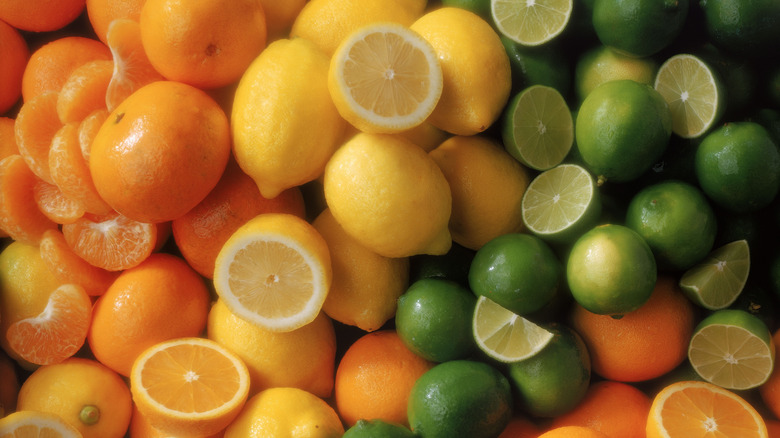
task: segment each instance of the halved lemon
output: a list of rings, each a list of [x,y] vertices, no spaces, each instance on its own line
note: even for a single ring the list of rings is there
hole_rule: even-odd
[[[23,410],[8,414],[0,420],[0,436],[6,437],[33,438],[81,438],[82,434],[74,427],[57,415],[52,413],[27,410]]]

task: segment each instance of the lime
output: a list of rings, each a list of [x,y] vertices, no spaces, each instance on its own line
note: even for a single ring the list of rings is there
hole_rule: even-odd
[[[780,2],[773,0],[708,0],[700,2],[700,6],[703,10],[707,34],[712,42],[719,47],[736,54],[765,58],[780,55]]]
[[[501,40],[509,58],[512,75],[512,90],[516,93],[533,85],[544,85],[554,88],[563,96],[567,96],[571,86],[571,71],[568,59],[562,50],[560,44],[546,44],[541,46],[529,47],[518,43],[503,35]]]
[[[681,32],[687,16],[689,5],[688,0],[595,0],[593,12],[593,25],[599,40],[605,45],[615,50],[630,56],[641,57],[649,56],[657,53],[669,45]]]
[[[598,226],[582,235],[574,244],[571,250],[567,264],[566,276],[571,293],[577,302],[592,313],[619,316],[638,308],[647,301],[653,291],[657,277],[656,263],[650,248],[641,236],[631,229],[622,225],[608,224]]]
[[[468,10],[478,15],[487,21],[492,22],[491,7],[491,0],[441,0],[441,5],[449,7],[456,7]]]
[[[584,397],[589,386],[591,374],[591,365],[589,353],[584,342],[577,332],[565,325],[555,324],[549,326],[550,331],[554,334],[551,341],[539,352],[530,358],[513,363],[508,366],[509,380],[515,391],[517,402],[525,412],[537,417],[553,417],[558,416],[574,408]]]
[[[587,50],[578,58],[575,68],[574,76],[575,90],[580,101],[584,100],[587,95],[600,84],[611,80],[630,79],[640,83],[652,85],[659,65],[651,57],[639,58],[628,56],[615,51],[604,45],[598,45]]]
[[[623,182],[635,179],[650,168],[663,155],[671,136],[671,114],[668,106],[661,95],[650,86],[630,80],[613,80],[599,85],[586,97],[579,109],[575,125],[576,143],[580,154],[587,167],[598,176],[601,183],[605,180]]]
[[[470,290],[452,281],[435,278],[428,278],[415,281],[399,299],[395,319],[396,330],[403,343],[412,351],[430,361],[441,362],[467,357],[475,348],[471,325],[476,299]]]
[[[765,323],[767,327],[776,327],[778,319],[778,303],[773,293],[766,287],[758,281],[748,281],[742,291],[737,298],[728,308],[743,310],[757,317]]]
[[[562,164],[554,168],[543,172],[531,181],[523,197],[522,204],[522,215],[524,224],[530,232],[546,241],[557,243],[571,243],[585,232],[595,226],[601,214],[601,200],[595,179],[585,168],[574,164]]]
[[[534,85],[523,90],[512,98],[504,112],[502,134],[504,146],[510,154],[526,166],[539,170],[549,169],[561,163],[568,154],[574,141],[574,132],[572,116],[565,100],[557,90],[551,87],[540,85]]]
[[[630,202],[626,214],[625,225],[637,232],[647,243],[653,252],[659,269],[678,271],[687,269],[703,259],[712,249],[717,231],[716,216],[705,196],[696,186],[678,181],[667,181],[648,186],[637,193]]]
[[[780,189],[780,152],[766,129],[756,122],[734,122],[728,123],[706,135],[697,149],[695,160],[695,172],[699,183],[705,194],[717,204],[726,209],[737,212],[754,212],[768,206],[774,199]]]
[[[499,32],[517,42],[527,46],[537,46],[552,40],[563,32],[571,17],[573,6],[573,0],[491,0],[491,9],[493,20]]]
[[[745,112],[755,105],[756,94],[758,90],[756,78],[756,70],[754,65],[744,57],[723,51],[707,41],[706,43],[692,52],[694,54],[716,70],[725,90],[725,110],[721,119],[738,119],[744,117]]]
[[[447,253],[440,255],[433,255],[425,254],[415,255],[410,257],[410,270],[409,277],[410,284],[420,279],[427,278],[438,278],[450,280],[457,282],[464,286],[468,286],[468,271],[472,260],[476,252],[454,242]]]
[[[381,419],[371,419],[373,420],[360,419],[353,426],[346,430],[342,438],[414,438],[416,435],[403,425],[397,423],[385,421]]]
[[[455,360],[438,364],[421,376],[413,386],[408,403],[408,416],[410,425],[416,436],[435,438],[467,437],[474,438],[485,438],[498,436],[510,420],[512,413],[512,400],[511,387],[507,378],[492,366],[482,362],[466,360]]]
[[[661,65],[656,76],[654,87],[664,98],[669,105],[672,116],[672,131],[679,136],[686,138],[699,137],[709,130],[721,117],[726,106],[725,97],[725,91],[718,73],[700,58],[689,54],[678,54],[669,58]]]
[[[716,311],[702,320],[696,328],[689,344],[688,357],[691,364],[699,375],[706,381],[728,389],[739,390],[754,388],[764,383],[772,372],[775,356],[775,350],[770,331],[760,319],[743,310],[725,309]]]
[[[738,240],[722,246],[714,250],[702,261],[685,272],[681,278],[679,283],[682,290],[692,301],[707,309],[713,310],[726,308],[734,302],[742,291],[746,283],[750,270],[750,253],[749,246],[746,240]]]
[[[769,267],[769,285],[776,298],[780,299],[780,252],[777,252],[770,262]]]
[[[539,310],[553,298],[561,282],[562,266],[550,247],[539,238],[529,234],[511,233],[494,238],[477,251],[469,269],[469,285],[474,294],[487,297],[512,312],[523,315]]]
[[[481,296],[477,301],[473,321],[473,333],[477,346],[490,357],[500,362],[509,363],[529,358],[543,349],[552,338],[553,334],[527,319],[500,306],[488,298]]]

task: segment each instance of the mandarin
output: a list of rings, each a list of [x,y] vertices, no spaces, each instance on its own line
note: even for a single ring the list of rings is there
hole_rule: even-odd
[[[18,29],[37,32],[43,32],[59,30],[75,20],[85,8],[85,0],[3,0],[3,6],[0,10],[0,19]]]
[[[498,438],[536,438],[544,432],[544,430],[530,419],[522,416],[514,416],[509,422],[506,427],[501,433]]]
[[[57,280],[63,283],[76,284],[82,287],[89,296],[98,296],[103,294],[118,276],[119,272],[110,271],[91,265],[73,251],[67,243],[61,231],[54,229],[44,231],[39,247],[42,259]]]
[[[14,127],[15,123],[15,119],[8,117],[0,117],[0,159],[4,158],[11,155],[20,153],[19,152],[15,137],[15,132]]]
[[[57,113],[58,92],[49,91],[23,102],[17,115],[14,127],[16,140],[19,152],[29,168],[37,177],[49,183],[54,183],[49,167],[48,156],[54,136],[63,125]]]
[[[72,223],[84,216],[85,212],[83,205],[79,202],[66,196],[57,184],[50,184],[45,181],[38,179],[33,188],[33,198],[40,212],[51,221],[57,224],[61,224]]]
[[[57,111],[62,123],[80,122],[93,111],[106,108],[106,92],[114,70],[114,62],[106,60],[94,60],[85,63],[73,70],[60,90],[57,105]]]
[[[141,10],[146,0],[86,0],[86,9],[89,21],[97,37],[104,43],[108,44],[108,39],[107,35],[109,27],[114,20],[121,19],[127,19],[139,22]]]
[[[553,428],[540,435],[539,438],[608,438],[613,435],[607,435],[595,429],[582,426],[564,426]]]
[[[15,105],[21,96],[22,80],[23,75],[30,53],[28,45],[26,41],[16,29],[4,22],[0,20],[0,58],[3,62],[0,66],[0,81],[3,85],[0,89],[0,114],[4,114]]]
[[[762,400],[769,410],[776,418],[780,418],[780,361],[775,361],[774,368],[767,381],[758,388],[761,400]],[[780,328],[774,332],[772,339],[776,348],[780,349]]]
[[[15,240],[36,245],[40,240],[44,231],[56,228],[56,224],[40,211],[36,203],[34,193],[38,179],[29,168],[20,155],[12,155],[0,160],[0,214],[0,228]]]

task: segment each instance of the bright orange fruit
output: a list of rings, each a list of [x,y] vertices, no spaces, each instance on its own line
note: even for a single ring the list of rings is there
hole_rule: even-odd
[[[82,203],[78,202],[71,198],[67,197],[57,185],[38,179],[33,188],[33,197],[38,208],[44,215],[56,224],[60,224],[71,223],[82,217],[85,213]]]
[[[58,280],[63,283],[76,284],[82,287],[88,295],[93,296],[102,295],[118,276],[120,272],[110,271],[91,265],[75,253],[68,245],[61,231],[57,230],[46,230],[40,242],[40,249],[41,257],[46,265]]]
[[[80,122],[93,111],[106,107],[106,92],[114,70],[113,61],[101,60],[95,60],[84,63],[73,71],[61,88],[57,104],[57,112],[62,123]]]
[[[34,188],[39,180],[29,168],[20,155],[12,155],[0,160],[0,227],[15,240],[31,244],[37,244],[40,240],[44,231],[56,228],[56,224],[43,214],[36,204],[34,196]]]
[[[16,104],[21,96],[22,78],[30,54],[27,42],[15,28],[0,20],[0,58],[4,61],[0,65],[0,84],[4,84],[0,89],[0,114],[3,114]]]

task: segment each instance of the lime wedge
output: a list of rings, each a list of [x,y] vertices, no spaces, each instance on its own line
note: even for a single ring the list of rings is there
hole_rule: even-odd
[[[688,54],[679,54],[671,57],[662,64],[657,73],[654,88],[662,95],[669,106],[672,114],[672,132],[684,138],[695,138],[701,136],[710,129],[721,116],[725,107],[725,98],[719,77],[713,69],[698,57]]]
[[[738,240],[719,247],[710,253],[703,261],[686,271],[682,276],[679,283],[682,290],[692,301],[707,309],[714,310],[726,308],[734,302],[742,291],[746,283],[750,269],[750,252],[747,240]]]
[[[595,179],[585,168],[574,164],[563,164],[541,173],[533,179],[525,191],[521,205],[522,218],[527,230],[544,240],[555,243],[573,242],[580,235],[595,225],[601,213],[601,200]]]
[[[506,363],[510,363],[529,358],[544,348],[553,339],[553,333],[518,315],[502,307],[484,296],[480,296],[477,301],[473,321],[473,332],[475,340],[480,349],[493,359]]]
[[[502,134],[504,145],[508,152],[523,164],[537,170],[547,170],[561,163],[570,151],[574,141],[573,119],[569,108],[561,94],[554,88],[542,85],[533,85],[516,94],[509,103],[504,113]]]
[[[491,0],[491,11],[494,23],[499,31],[510,39],[527,46],[537,46],[545,43],[553,39],[562,33],[568,23],[572,13],[573,5],[573,0]]]
[[[768,379],[773,369],[775,356],[775,347],[771,338],[771,332],[762,320],[746,311],[733,309],[724,309],[716,311],[701,321],[696,328],[689,344],[688,357],[693,368],[704,380],[727,389],[744,390],[758,387]]]

